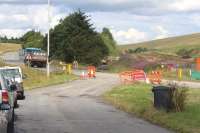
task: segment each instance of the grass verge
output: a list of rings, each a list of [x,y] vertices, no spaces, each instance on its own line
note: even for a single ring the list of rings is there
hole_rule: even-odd
[[[167,113],[165,111],[161,111],[157,110],[153,107],[153,94],[151,91],[152,86],[150,85],[145,84],[141,83],[137,83],[133,85],[120,86],[104,94],[104,99],[112,104],[116,107],[127,112],[132,114],[136,116],[147,120],[153,123],[173,130],[179,133],[200,133],[200,89],[190,89],[188,93],[189,94],[188,96],[186,108],[184,112],[176,113],[175,112]]]
[[[24,85],[25,90],[28,90],[42,87],[46,87],[47,86],[59,84],[67,82],[74,80],[76,80],[78,77],[74,75],[68,75],[61,71],[59,72],[53,72],[51,73],[49,78],[47,78],[46,73],[45,71],[40,70],[32,68],[27,67],[23,65],[19,66],[22,68],[23,74],[27,76],[23,83]],[[3,63],[5,62],[0,61],[0,65],[1,67],[6,66],[13,66],[15,65],[10,65]]]
[[[51,73],[50,77],[49,78],[47,77],[45,72],[40,70],[36,70],[32,68],[22,67],[23,71],[23,73],[27,75],[27,77],[24,81],[24,87],[26,90],[30,90],[31,89],[43,87],[53,85],[59,84],[71,81],[76,79],[78,78],[74,75],[68,75],[62,72],[55,72]]]

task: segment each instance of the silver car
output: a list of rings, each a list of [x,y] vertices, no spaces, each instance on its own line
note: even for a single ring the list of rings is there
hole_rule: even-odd
[[[9,83],[10,81],[5,78],[1,72],[0,75],[0,131],[1,131],[0,133],[13,133],[14,131],[14,103],[17,95],[16,93],[16,89],[17,89],[16,85],[13,85]]]
[[[1,66],[0,71],[2,71],[5,77],[9,79],[13,79],[16,84],[17,88],[17,99],[20,100],[24,100],[25,98],[24,91],[23,82],[23,78],[24,78],[22,74],[22,71],[20,67],[2,67]]]

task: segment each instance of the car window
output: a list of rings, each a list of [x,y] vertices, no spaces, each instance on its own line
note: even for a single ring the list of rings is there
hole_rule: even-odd
[[[2,84],[1,86],[2,82],[0,82],[0,90],[2,90]]]
[[[4,76],[1,77],[1,89],[3,89],[4,88],[4,89],[9,89],[8,86],[9,83],[6,82],[9,81]],[[5,86],[3,87],[3,86]],[[5,88],[4,87],[5,87]]]
[[[4,76],[10,78],[17,77],[21,77],[20,74],[19,69],[7,69],[3,70],[3,72]]]

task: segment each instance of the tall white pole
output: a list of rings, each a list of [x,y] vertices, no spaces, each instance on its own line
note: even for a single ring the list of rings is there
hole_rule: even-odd
[[[49,46],[50,48],[50,0],[48,0],[48,32],[47,45],[47,77],[51,76],[50,75],[50,71],[49,68],[50,70],[49,57],[49,52],[50,54],[49,50],[50,52]]]

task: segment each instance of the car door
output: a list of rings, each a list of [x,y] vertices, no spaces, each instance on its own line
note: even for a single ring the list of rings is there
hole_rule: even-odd
[[[3,84],[4,85],[3,89],[6,89],[8,91],[9,99],[9,103],[12,108],[14,108],[15,96],[15,91],[11,90],[10,86],[8,85],[10,85],[10,81],[9,80],[4,78],[5,77],[2,77],[4,81]]]
[[[12,113],[7,113],[9,114],[5,113],[5,112],[1,106],[0,108],[0,133],[7,133],[7,128],[8,120],[10,120],[11,115],[10,114]],[[4,86],[4,82],[0,74],[0,105],[4,104],[3,103],[3,100],[2,95],[4,94],[2,94]]]

